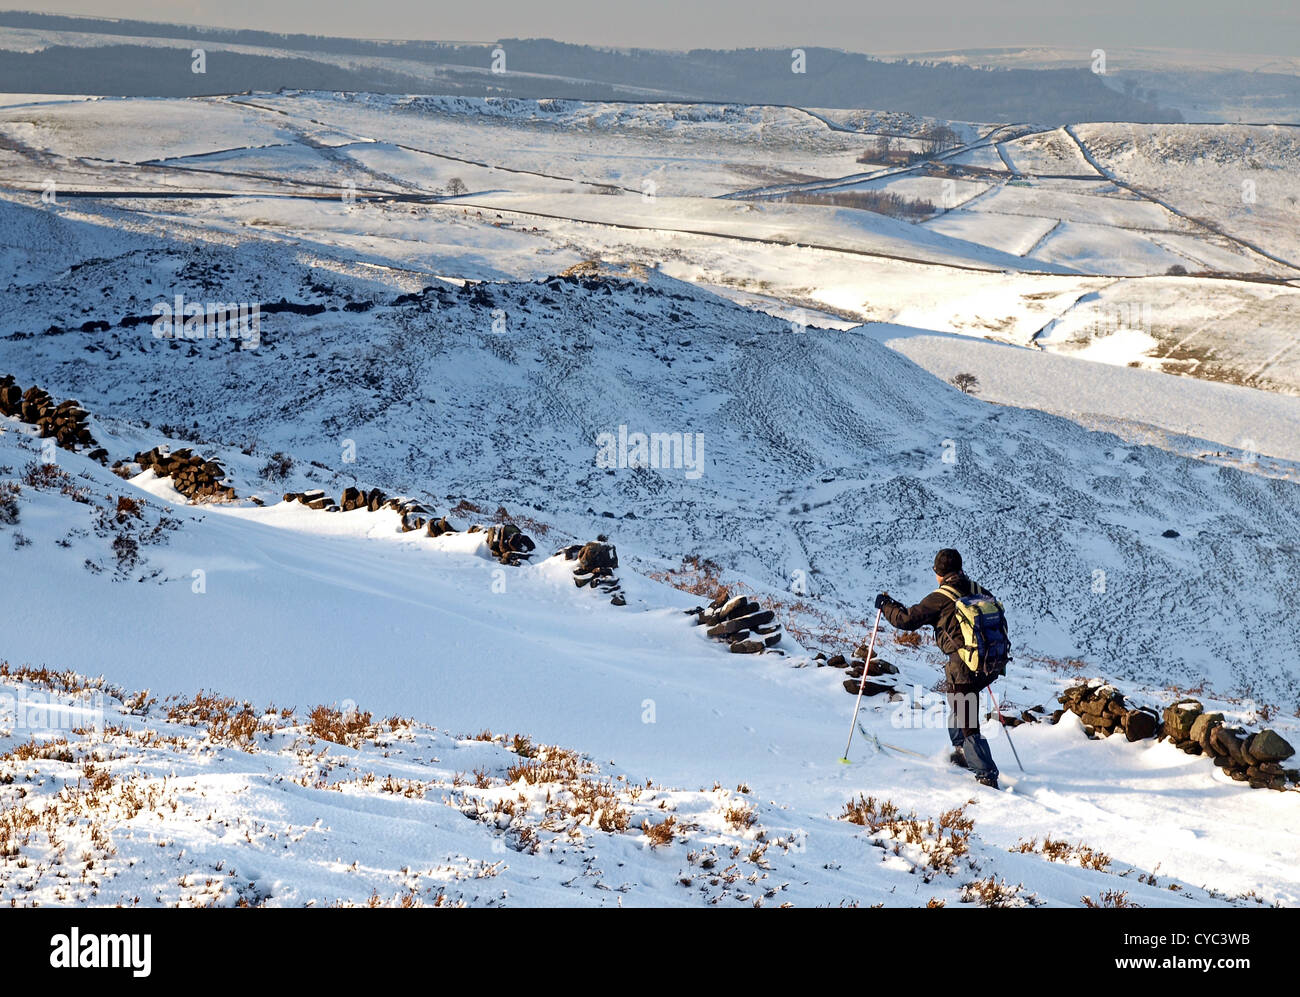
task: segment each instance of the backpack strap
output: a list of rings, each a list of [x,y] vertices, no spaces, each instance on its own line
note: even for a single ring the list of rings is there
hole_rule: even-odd
[[[947,596],[955,603],[965,597],[954,586],[944,585],[939,587],[936,591]]]

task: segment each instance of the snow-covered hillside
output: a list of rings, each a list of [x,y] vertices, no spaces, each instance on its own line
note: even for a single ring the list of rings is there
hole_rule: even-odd
[[[786,657],[730,655],[681,613],[695,598],[631,570],[620,570],[629,605],[618,608],[573,585],[564,561],[546,557],[514,569],[487,559],[480,533],[431,539],[400,532],[396,512],[325,513],[295,505],[186,506],[149,471],[127,483],[83,456],[59,452],[57,471],[40,472],[40,442],[6,420],[0,462],[21,478],[15,521],[0,528],[8,664],[0,673],[0,898],[20,904],[258,904],[925,905],[929,904],[1194,906],[1296,902],[1300,889],[1290,857],[1294,794],[1251,790],[1166,743],[1087,740],[1076,718],[1015,728],[1022,775],[1003,736],[992,740],[1010,792],[983,790],[947,763],[940,697],[923,691],[938,675],[925,651],[886,641],[905,695],[867,700],[863,730],[918,755],[876,749],[858,735],[849,767],[838,762],[853,702],[841,689],[842,671],[820,667],[792,641]],[[1002,691],[1008,712],[1047,703],[1072,674],[1024,665]],[[1259,723],[1256,706],[1205,701],[1241,721]],[[56,665],[108,676],[104,683],[64,675]],[[111,447],[122,443],[102,421],[95,428]],[[1294,740],[1297,724],[1269,721]],[[140,541],[126,557],[118,536]]]
[[[999,692],[1011,717],[1043,716],[1069,681],[1103,675],[1141,704],[1193,694],[1230,721],[1300,737],[1292,607],[1300,550],[1300,285],[1278,214],[1257,232],[1209,195],[1236,166],[1225,131],[952,122],[954,147],[910,163],[933,122],[898,113],[757,106],[482,99],[282,91],[179,100],[0,98],[0,374],[84,405],[104,464],[38,440],[33,424],[0,418],[0,900],[22,903],[913,904],[1235,904],[1300,901],[1292,847],[1295,795],[1252,790],[1167,742],[1088,739],[1076,716],[1015,728],[1023,773],[1000,732],[991,741],[1010,793],[985,792],[948,764],[936,648],[883,635],[882,653],[899,667],[895,693],[868,698],[852,767],[838,764],[852,706],[841,671],[820,659],[866,640],[878,591],[912,603],[932,590],[934,551],[957,546],[971,574],[1006,602],[1015,657]],[[777,653],[733,654],[691,622],[719,585],[752,595],[786,627]],[[372,487],[420,500],[456,530],[402,532],[399,512],[313,510],[285,493]],[[238,500],[195,506],[134,454],[182,446],[223,468]],[[561,548],[603,536],[618,546],[622,606],[577,585]],[[105,713],[38,739],[3,697],[44,696],[51,684]],[[515,522],[538,543],[531,561],[503,565],[472,526]],[[1295,172],[1288,144],[1252,133],[1262,176]],[[253,324],[186,336],[184,315],[202,315],[257,314]],[[975,396],[948,383],[959,372],[978,375]],[[898,218],[860,206],[905,204]]]
[[[50,253],[50,236],[16,205],[99,227],[166,241],[262,242],[337,271],[490,279],[538,279],[589,257],[641,263],[705,286],[720,286],[767,307],[801,306],[856,321],[882,321],[994,339],[1282,392],[1300,392],[1300,353],[1293,349],[1300,261],[1288,247],[1295,156],[1286,130],[1199,126],[1086,125],[1047,129],[1027,124],[944,122],[887,112],[742,105],[496,99],[291,91],[182,100],[11,96],[0,110],[4,250],[15,263]],[[958,145],[926,156],[921,134],[938,124],[950,128]],[[861,207],[861,197],[892,198],[910,210],[895,218]],[[11,331],[45,319],[39,308],[4,315]],[[882,141],[902,160],[877,155]]]
[[[1289,634],[1288,598],[1300,529],[1296,484],[1230,467],[1212,466],[1088,431],[1065,419],[969,399],[859,331],[800,330],[652,272],[576,275],[544,282],[432,286],[398,303],[304,268],[285,267],[254,249],[238,251],[149,252],[83,266],[55,312],[111,324],[88,333],[69,328],[0,342],[0,366],[80,400],[101,416],[147,420],[176,438],[215,446],[239,468],[238,448],[298,455],[305,485],[383,487],[442,503],[503,504],[577,535],[612,531],[638,564],[675,570],[688,555],[706,559],[765,592],[806,591],[841,619],[860,619],[877,590],[924,593],[934,548],[952,544],[966,551],[975,574],[1011,603],[1021,646],[1056,657],[1085,656],[1109,674],[1162,682],[1208,679],[1223,691],[1290,700],[1291,663],[1277,651]],[[264,315],[256,350],[225,340],[159,339],[148,322],[122,328],[123,317],[148,313],[149,288],[184,284],[195,301],[216,284],[234,301],[289,301],[304,311]],[[700,434],[699,465],[657,469],[600,466],[599,436],[624,433]],[[274,497],[276,485],[250,476],[238,486]],[[158,442],[134,430],[131,452]]]

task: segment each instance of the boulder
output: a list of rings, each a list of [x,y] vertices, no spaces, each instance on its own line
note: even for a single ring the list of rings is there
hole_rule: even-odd
[[[1192,727],[1203,710],[1202,704],[1194,700],[1182,700],[1167,707],[1164,712],[1164,729],[1165,735],[1176,743],[1188,740],[1191,736]]]
[[[1210,739],[1210,752],[1218,756],[1226,756],[1231,763],[1238,764],[1244,764],[1242,752],[1241,728],[1221,725],[1213,729]]]
[[[595,568],[618,568],[618,562],[616,548],[611,544],[593,541],[584,545],[580,550],[577,558],[582,571],[590,571]]]
[[[1129,712],[1126,716],[1123,725],[1127,740],[1131,742],[1154,737],[1159,727],[1159,720],[1154,711],[1143,709],[1136,709]]]
[[[1199,744],[1203,749],[1208,750],[1210,736],[1214,728],[1224,723],[1224,715],[1218,711],[1210,713],[1201,713],[1195,720],[1189,732],[1189,739]]]
[[[1251,738],[1247,749],[1252,756],[1262,762],[1279,762],[1291,757],[1294,753],[1294,748],[1284,739],[1271,729],[1264,729]]]

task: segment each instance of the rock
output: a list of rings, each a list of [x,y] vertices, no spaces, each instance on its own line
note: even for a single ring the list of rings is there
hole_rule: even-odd
[[[826,661],[826,666],[837,668],[846,668],[848,663],[844,655],[840,654],[834,655]]]
[[[722,604],[718,611],[717,615],[721,618],[725,619],[733,614],[737,614],[749,601],[746,596],[742,595],[733,598]]]
[[[1247,749],[1252,756],[1262,762],[1279,762],[1291,757],[1294,753],[1294,748],[1284,739],[1271,729],[1264,729],[1251,738]]]
[[[1208,749],[1209,737],[1214,728],[1222,724],[1224,720],[1223,714],[1218,712],[1202,713],[1195,719],[1189,733],[1189,738],[1200,745],[1204,749]]]
[[[1240,728],[1221,725],[1213,729],[1210,739],[1210,751],[1217,756],[1226,756],[1232,763],[1241,764],[1244,760],[1242,754],[1242,741],[1238,735],[1242,732]]]
[[[879,695],[885,693],[891,693],[895,690],[893,686],[868,681],[863,684],[857,680],[848,679],[844,681],[843,685],[846,691],[857,697],[861,686],[863,697]]]
[[[762,651],[765,645],[761,641],[747,640],[734,641],[730,646],[731,653],[757,653]]]
[[[872,658],[869,663],[867,669],[868,674],[875,676],[889,674],[898,674],[898,668],[889,662],[879,658]]]
[[[1194,700],[1182,700],[1171,705],[1165,709],[1163,717],[1164,721],[1164,730],[1167,737],[1176,742],[1186,741],[1191,735],[1191,728],[1203,710],[1202,704]]]
[[[608,568],[613,569],[618,567],[618,561],[616,549],[613,545],[596,541],[585,544],[579,551],[577,559],[583,571],[590,571],[595,568]]]
[[[751,615],[734,617],[707,629],[707,635],[711,637],[720,637],[743,630],[751,629],[769,623],[774,617],[774,611],[766,610]]]
[[[1154,711],[1143,709],[1138,709],[1129,712],[1125,718],[1124,727],[1127,740],[1131,742],[1154,737],[1159,727],[1159,720]]]

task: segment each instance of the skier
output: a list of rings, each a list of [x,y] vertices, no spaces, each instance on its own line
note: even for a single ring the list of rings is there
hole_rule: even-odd
[[[913,607],[906,607],[885,592],[876,597],[875,606],[893,627],[911,632],[932,625],[936,644],[948,657],[941,689],[946,694],[948,713],[948,731],[954,750],[950,758],[953,763],[971,771],[980,784],[998,789],[998,771],[987,742],[979,731],[979,693],[996,678],[972,670],[958,653],[966,644],[956,613],[958,602],[953,593],[993,597],[988,592],[970,579],[962,569],[962,556],[956,549],[944,548],[937,553],[933,566],[938,588]]]

